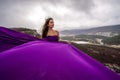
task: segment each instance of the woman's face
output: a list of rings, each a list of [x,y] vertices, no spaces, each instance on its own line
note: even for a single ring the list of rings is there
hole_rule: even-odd
[[[54,26],[54,21],[51,19],[48,24],[49,29],[50,28],[53,28]]]

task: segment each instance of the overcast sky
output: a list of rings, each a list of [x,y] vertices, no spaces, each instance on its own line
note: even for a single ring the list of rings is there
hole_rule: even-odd
[[[0,0],[0,24],[1,26],[10,27],[24,27],[31,28],[35,29],[40,30],[45,20],[45,18],[49,17],[53,17],[55,24],[54,28],[59,30],[74,29],[83,29],[95,27],[106,25],[110,25],[119,24],[120,22],[120,12],[119,14],[120,8],[120,0]]]

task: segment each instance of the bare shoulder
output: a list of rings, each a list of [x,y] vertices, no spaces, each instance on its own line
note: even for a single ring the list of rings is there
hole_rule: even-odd
[[[57,35],[59,36],[59,31],[58,30],[54,30]]]
[[[60,32],[57,30],[53,30],[58,33]]]

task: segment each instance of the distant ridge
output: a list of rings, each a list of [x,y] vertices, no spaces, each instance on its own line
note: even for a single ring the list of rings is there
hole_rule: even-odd
[[[61,31],[61,34],[68,35],[78,35],[82,34],[91,35],[101,35],[106,36],[106,34],[111,35],[120,34],[120,23],[119,25],[115,25],[105,26],[95,28],[80,30],[82,29],[78,29],[66,30]],[[102,33],[103,33],[103,34],[102,35]]]

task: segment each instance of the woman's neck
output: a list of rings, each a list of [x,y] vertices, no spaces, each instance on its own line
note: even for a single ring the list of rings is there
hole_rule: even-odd
[[[48,31],[53,31],[53,29],[52,28],[48,28]]]

